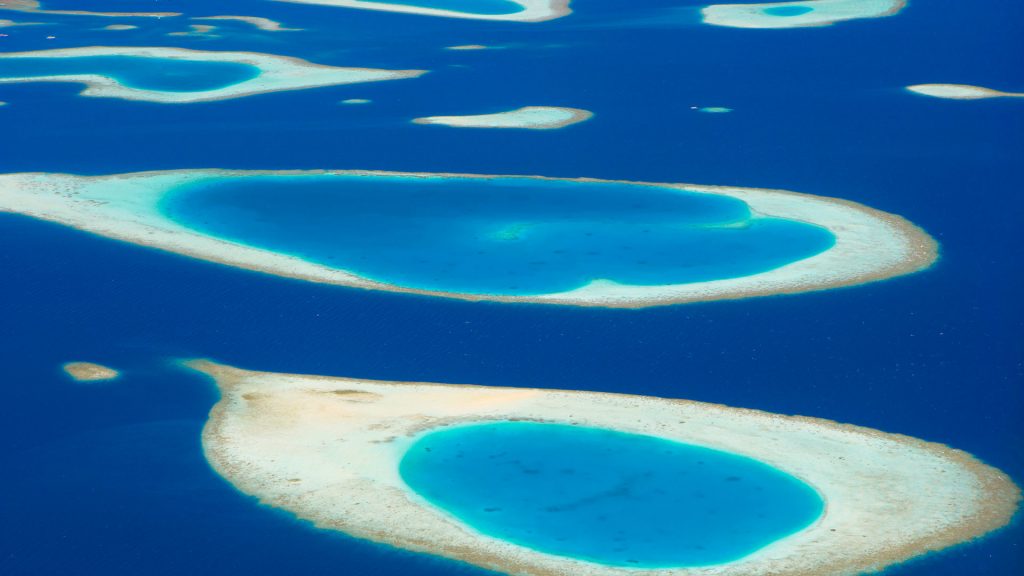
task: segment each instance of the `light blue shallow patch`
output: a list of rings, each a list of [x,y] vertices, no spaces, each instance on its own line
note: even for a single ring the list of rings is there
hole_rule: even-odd
[[[338,175],[332,176],[255,176],[212,179],[172,190],[159,205],[165,217],[210,235],[298,257],[383,282],[410,288],[472,294],[530,295],[560,292],[580,287],[598,278],[634,285],[665,285],[743,276],[765,271],[820,253],[834,244],[834,236],[824,228],[782,219],[752,217],[746,204],[731,197],[628,184],[575,182],[526,178],[431,178]]]
[[[770,7],[763,10],[764,13],[772,16],[789,17],[797,16],[809,13],[814,11],[814,8],[809,6],[776,6],[774,7]]]
[[[114,55],[59,58],[0,58],[0,78],[36,77],[63,75],[95,74],[111,77],[130,88],[176,92],[187,92],[213,90],[240,83],[257,77],[260,72],[256,66],[233,62],[190,61],[177,59]]]
[[[654,568],[714,565],[737,560],[810,525],[821,515],[825,504],[812,488],[796,478],[763,463],[738,455],[651,437],[592,428],[522,422],[501,422],[458,427],[432,432],[417,440],[400,461],[400,476],[417,494],[484,534],[548,553],[619,566]]]
[[[462,12],[471,14],[490,15],[498,15],[518,13],[524,9],[520,4],[506,0],[386,0],[386,3],[393,4]]]

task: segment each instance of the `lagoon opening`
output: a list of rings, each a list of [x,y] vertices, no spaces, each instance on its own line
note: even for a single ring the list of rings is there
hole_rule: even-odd
[[[490,536],[543,552],[609,565],[643,568],[661,568],[716,565],[738,560],[780,539],[806,528],[821,516],[825,504],[816,491],[801,480],[767,464],[743,456],[654,437],[595,428],[528,422],[497,422],[454,427],[427,433],[412,444],[398,465],[401,478],[416,494],[474,529]]]

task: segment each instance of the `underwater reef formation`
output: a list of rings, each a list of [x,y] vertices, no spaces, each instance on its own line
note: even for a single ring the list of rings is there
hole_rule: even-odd
[[[409,550],[443,556],[501,572],[524,575],[653,576],[852,575],[876,570],[985,535],[1006,525],[1019,506],[1020,490],[1005,474],[966,453],[941,444],[822,419],[789,416],[690,401],[594,392],[396,382],[247,371],[207,361],[190,361],[187,365],[212,377],[222,392],[203,431],[204,451],[213,468],[243,492],[321,527]],[[429,434],[462,426],[506,422],[531,422],[584,427],[652,437],[750,458],[784,472],[815,488],[826,508],[816,521],[741,558],[719,564],[651,570],[605,564],[543,552],[479,532],[425,499],[403,481],[399,464],[416,442]]]
[[[115,98],[173,104],[205,102],[243,97],[280,91],[305,89],[348,84],[414,78],[424,74],[424,70],[392,70],[338,67],[315,64],[302,59],[262,53],[240,52],[206,51],[167,47],[103,47],[98,46],[37,51],[5,53],[0,54],[0,70],[5,61],[15,61],[21,59],[51,60],[56,64],[65,59],[101,57],[124,57],[154,60],[155,65],[161,60],[194,63],[230,63],[253,67],[256,73],[251,77],[231,84],[210,89],[187,90],[147,89],[127,85],[110,72],[38,74],[0,77],[0,83],[67,82],[84,84],[86,88],[81,92],[82,96]]]
[[[937,243],[926,233],[901,217],[849,201],[777,190],[673,184],[655,184],[584,179],[345,171],[264,171],[182,170],[89,177],[35,173],[0,175],[0,211],[16,212],[117,239],[241,268],[321,283],[463,299],[627,308],[803,292],[861,284],[926,269],[937,259]],[[181,206],[193,206],[210,192],[202,187],[229,184],[251,185],[270,182],[271,202],[262,221],[280,211],[280,198],[291,200],[305,181],[331,187],[316,197],[326,201],[352,186],[381,190],[369,199],[398,190],[411,190],[396,206],[407,206],[411,197],[424,206],[408,217],[419,218],[424,209],[460,190],[471,206],[492,206],[497,199],[508,204],[484,232],[462,231],[443,250],[462,250],[474,263],[469,277],[485,283],[494,279],[481,276],[478,267],[493,259],[476,251],[485,246],[519,258],[522,244],[534,250],[550,250],[549,234],[572,235],[574,246],[585,251],[595,230],[605,229],[621,203],[649,194],[648,201],[682,207],[667,221],[661,209],[654,209],[653,229],[622,232],[629,237],[689,233],[681,258],[708,258],[704,234],[713,234],[733,260],[762,253],[772,264],[763,266],[758,255],[745,271],[720,272],[715,257],[705,264],[707,274],[675,283],[650,278],[663,268],[634,263],[627,247],[612,246],[596,258],[620,271],[624,262],[626,283],[600,276],[601,270],[582,269],[582,281],[547,292],[548,283],[529,293],[491,289],[425,287],[399,279],[377,280],[353,271],[344,260],[322,260],[223,236],[213,230],[173,219],[164,211],[165,201],[188,189],[199,192]],[[353,228],[351,242],[360,242],[370,235],[384,235],[386,256],[398,256],[399,272],[408,271],[408,258],[392,250],[389,230],[406,230],[415,220],[375,222],[370,229]],[[790,253],[792,241],[781,236],[769,246],[748,233],[794,226],[802,239],[811,234],[807,251]],[[352,211],[332,206],[324,212],[305,202],[295,209],[316,209],[329,230],[338,231],[337,219]],[[500,216],[519,207],[512,193],[533,194],[529,211],[508,222]],[[454,228],[447,219],[439,219],[416,238],[426,239]],[[549,253],[560,264],[549,271],[554,274],[573,262],[582,267],[588,260]],[[528,252],[520,280],[530,283],[539,272]],[[563,206],[557,214],[542,213],[549,193]],[[731,246],[746,237],[756,242],[738,253]],[[360,258],[372,257],[378,245],[359,246]],[[601,213],[586,215],[600,197],[606,199]],[[726,214],[708,219],[698,215],[722,208]],[[297,214],[306,230],[311,215]],[[638,273],[645,283],[631,283]],[[337,235],[334,231],[327,238],[333,244]],[[695,251],[693,241],[706,248]]]
[[[837,22],[857,19],[886,17],[899,13],[906,5],[906,0],[804,0],[806,1],[751,4],[718,4],[705,7],[702,11],[704,23],[713,25],[744,28],[774,29],[829,26]]]

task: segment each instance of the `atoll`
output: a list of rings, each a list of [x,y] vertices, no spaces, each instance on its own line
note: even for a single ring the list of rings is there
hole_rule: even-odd
[[[1020,489],[1002,472],[959,450],[910,437],[817,418],[790,416],[691,401],[595,392],[380,381],[247,371],[207,361],[191,361],[187,365],[214,378],[222,393],[201,435],[205,454],[213,468],[241,491],[320,527],[409,550],[442,556],[500,572],[530,576],[671,576],[828,575],[870,572],[979,537],[1007,525],[1020,503]],[[460,425],[513,421],[563,424],[645,435],[746,456],[788,473],[814,488],[825,502],[825,513],[808,527],[737,560],[709,566],[649,569],[619,567],[544,553],[478,532],[417,495],[401,478],[398,463],[412,444],[425,434]]]
[[[838,22],[857,19],[886,17],[899,13],[906,5],[906,0],[807,0],[803,1],[749,4],[720,4],[710,5],[702,9],[703,21],[707,24],[730,27],[774,29],[827,26]]]

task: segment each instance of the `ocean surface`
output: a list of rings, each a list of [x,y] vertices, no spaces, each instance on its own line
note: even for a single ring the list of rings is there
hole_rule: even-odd
[[[9,59],[0,58],[0,79],[51,76],[93,74],[109,76],[128,87],[152,90],[188,92],[217,89],[255,78],[260,70],[254,66],[231,62],[201,62],[162,58],[149,58],[129,56],[92,56],[68,58],[42,58],[32,57]]]
[[[464,302],[312,284],[242,271],[93,236],[20,216],[0,215],[0,374],[0,447],[5,455],[0,492],[0,573],[17,575],[346,574],[421,576],[483,573],[462,564],[395,550],[318,530],[240,494],[208,468],[198,438],[217,391],[204,379],[175,367],[172,358],[206,357],[252,369],[387,379],[611,391],[681,398],[832,419],[951,444],[1024,480],[1021,225],[1024,140],[1024,103],[1018,100],[952,101],[909,95],[900,87],[927,82],[965,83],[1017,91],[1024,87],[1024,4],[1013,0],[915,0],[898,16],[794,30],[743,30],[701,25],[696,2],[579,0],[568,18],[533,24],[457,20],[256,0],[92,1],[89,9],[184,11],[193,15],[246,14],[269,17],[305,32],[264,33],[240,23],[222,23],[218,38],[167,37],[189,26],[184,18],[134,19],[138,31],[99,30],[127,20],[0,12],[0,17],[48,24],[0,29],[0,51],[20,51],[95,45],[160,46],[268,52],[334,65],[433,70],[419,79],[279,93],[202,104],[174,105],[75,97],[80,87],[68,84],[0,85],[0,172],[44,171],[95,174],[180,168],[349,169],[543,175],[781,188],[853,200],[908,217],[942,242],[942,259],[929,271],[880,283],[819,293],[629,311]],[[987,538],[886,570],[897,576],[1015,575],[1024,572],[1024,531],[1019,522]],[[508,110],[526,105],[570,106],[594,111],[590,121],[554,131],[464,130],[410,124],[414,117]],[[123,370],[123,378],[106,384],[77,384],[61,374],[60,364],[72,360],[94,361]],[[502,49],[462,52],[443,47],[479,43]],[[53,0],[47,8],[84,9],[81,0]],[[702,106],[729,106],[731,114],[701,114]],[[337,106],[348,98],[370,98],[369,106]]]
[[[731,197],[616,183],[583,183],[530,179],[431,179],[391,176],[259,176],[205,180],[170,191],[158,208],[171,220],[213,236],[296,256],[305,260],[352,272],[370,279],[412,288],[464,293],[514,295],[557,293],[582,287],[594,280],[610,280],[629,285],[662,285],[740,277],[773,269],[819,253],[833,246],[836,238],[827,229],[797,221],[753,216],[744,202]]]
[[[483,533],[552,554],[631,568],[655,568],[720,564],[741,558],[808,526],[821,516],[825,504],[813,488],[796,478],[760,462],[721,451],[645,436],[593,428],[526,422],[503,422],[455,427],[425,434],[411,446],[399,465],[402,479],[427,501]]]

